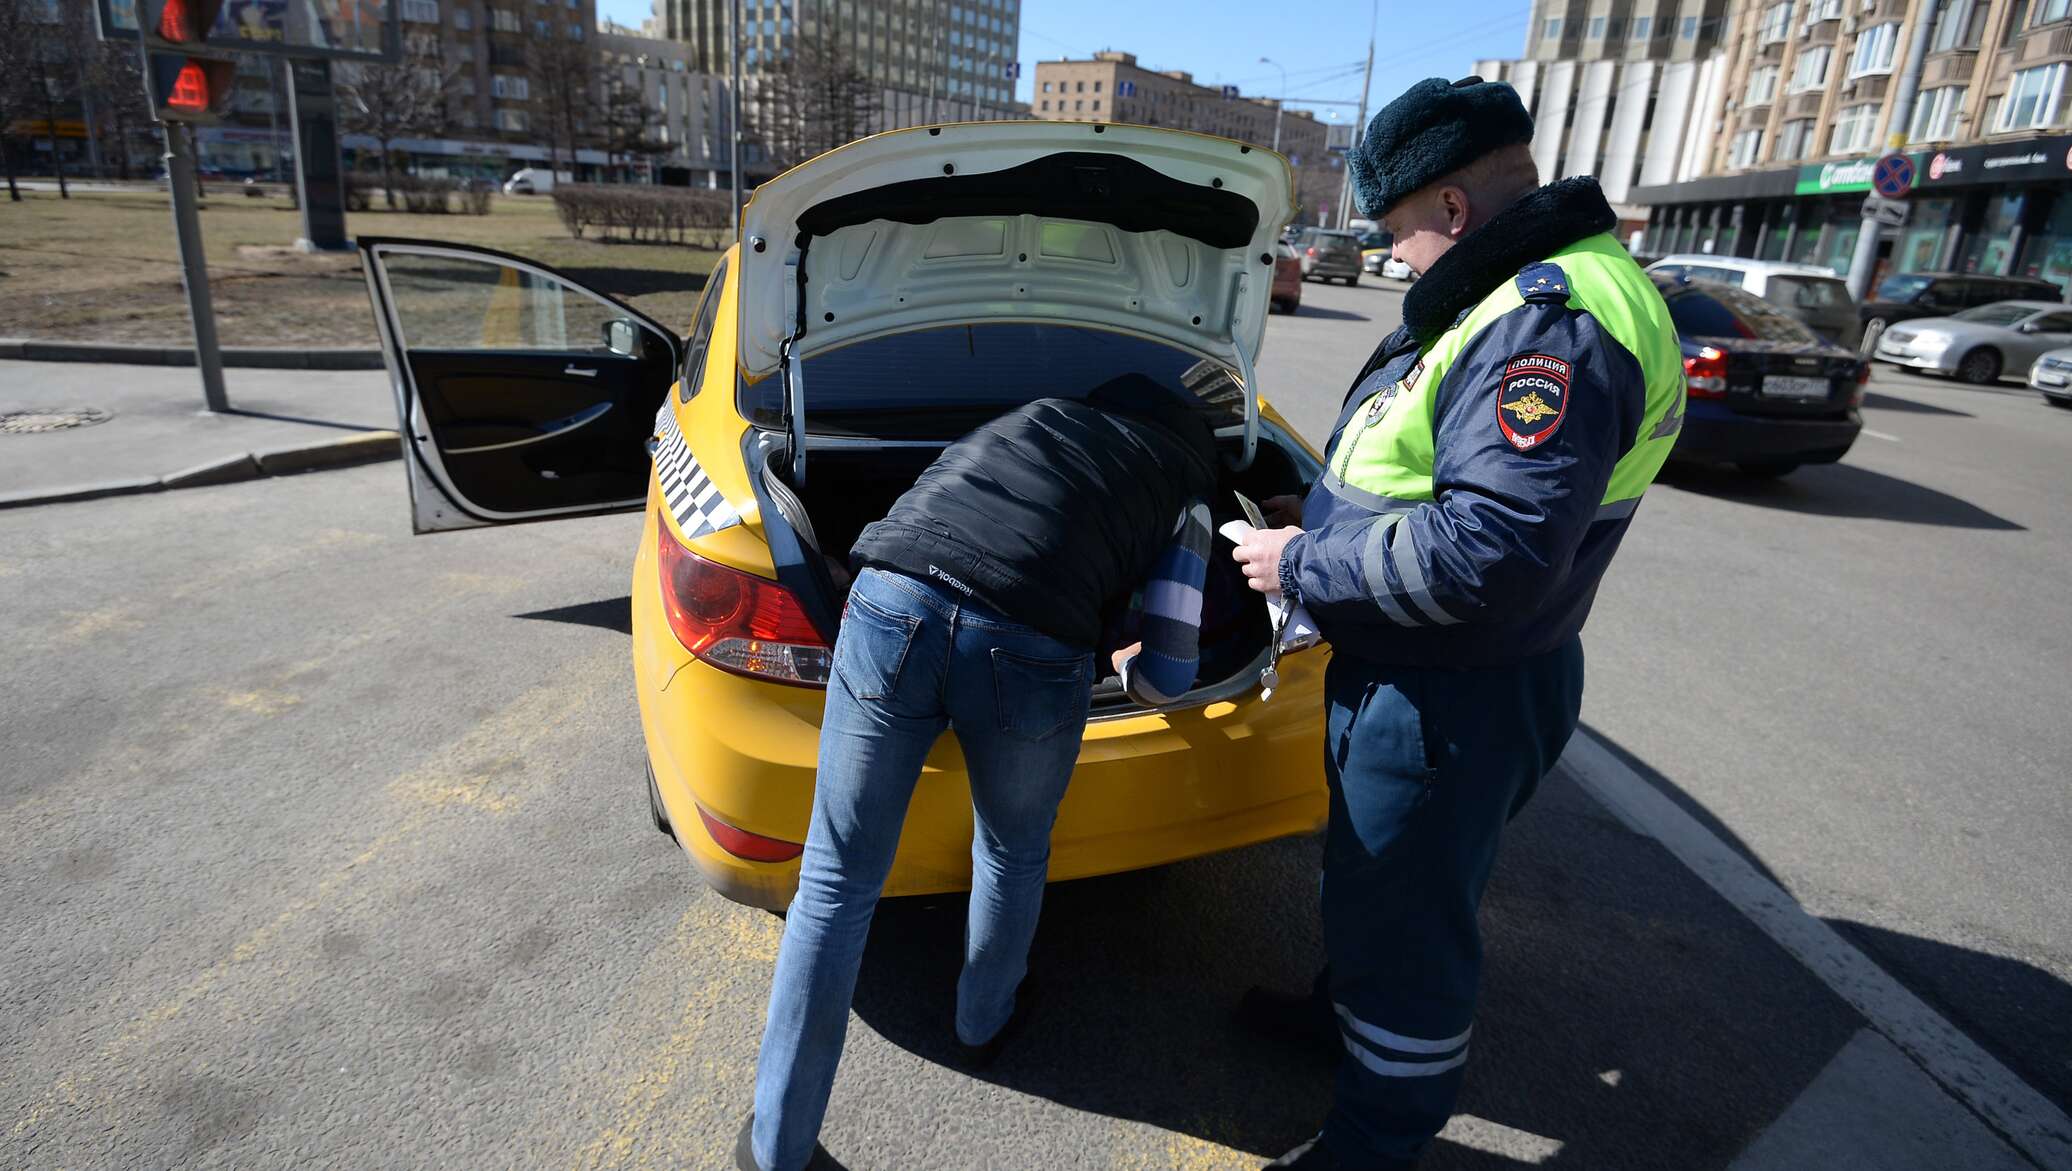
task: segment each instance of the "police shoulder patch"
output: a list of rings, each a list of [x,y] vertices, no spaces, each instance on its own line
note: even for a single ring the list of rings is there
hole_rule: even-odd
[[[1564,271],[1556,263],[1540,261],[1524,266],[1515,279],[1515,285],[1522,298],[1528,302],[1566,302],[1570,294],[1569,282]]]
[[[1565,417],[1572,366],[1570,361],[1545,354],[1533,353],[1514,357],[1505,366],[1496,400],[1497,423],[1503,436],[1517,451],[1528,451],[1540,446],[1554,434]]]

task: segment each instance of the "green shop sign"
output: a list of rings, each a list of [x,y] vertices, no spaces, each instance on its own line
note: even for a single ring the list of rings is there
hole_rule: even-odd
[[[1870,191],[1873,170],[1877,159],[1873,157],[1851,161],[1801,165],[1799,169],[1794,194],[1804,195],[1860,193]],[[1922,164],[1922,155],[1910,154],[1918,173]]]

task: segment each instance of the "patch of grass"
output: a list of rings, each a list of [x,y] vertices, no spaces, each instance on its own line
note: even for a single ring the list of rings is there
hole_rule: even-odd
[[[187,345],[191,337],[168,199],[160,191],[140,188],[121,192],[80,192],[65,201],[54,192],[25,192],[22,204],[0,201],[0,337]],[[200,214],[221,343],[250,346],[375,346],[378,341],[356,253],[313,255],[293,251],[301,217],[283,198],[247,198],[234,188],[218,188]],[[379,209],[347,214],[348,234],[418,238],[495,248],[547,264],[624,301],[679,331],[685,326],[718,253],[681,246],[603,243],[569,238],[546,198],[496,196],[489,216],[415,214]]]

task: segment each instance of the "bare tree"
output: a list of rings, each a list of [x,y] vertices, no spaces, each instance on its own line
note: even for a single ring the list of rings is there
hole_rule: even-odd
[[[561,147],[566,144],[571,174],[579,143],[599,111],[594,82],[597,71],[597,57],[587,41],[545,37],[535,39],[528,48],[528,68],[534,89],[533,102],[544,114],[549,140],[550,170],[558,170],[557,160]]]
[[[45,9],[37,0],[0,0],[0,169],[4,169],[11,201],[21,202],[21,195],[16,182],[16,168],[10,140],[12,127],[28,113],[37,98],[34,85],[40,42],[39,18]]]
[[[608,82],[602,117],[607,161],[624,159],[629,162],[669,154],[673,148],[654,133],[663,120],[663,114],[650,104],[642,86],[625,80],[623,76],[613,75]]]
[[[854,65],[830,20],[823,14],[814,32],[799,31],[790,57],[763,74],[749,124],[770,160],[780,168],[793,165],[869,134],[880,105],[879,88]]]
[[[93,105],[88,130],[106,148],[111,139],[118,178],[126,180],[132,177],[130,144],[136,131],[150,127],[150,111],[144,99],[144,83],[138,50],[132,44],[120,41],[94,42],[85,57],[85,89]]]
[[[391,210],[396,206],[394,144],[398,139],[439,136],[449,126],[449,102],[457,90],[458,68],[440,60],[437,38],[418,33],[407,39],[402,59],[393,63],[352,62],[337,65],[340,126],[345,133],[366,135],[376,141],[380,158],[386,204]]]

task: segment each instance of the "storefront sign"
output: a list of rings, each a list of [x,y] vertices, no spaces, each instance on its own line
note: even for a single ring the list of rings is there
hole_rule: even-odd
[[[1804,165],[1800,167],[1794,194],[1840,194],[1872,191],[1876,164],[1878,160],[1866,158],[1860,160]],[[1908,155],[1917,172],[1923,167],[1920,155]]]
[[[1931,154],[1920,171],[1916,184],[1927,187],[2033,180],[2072,180],[2072,136],[2053,136],[2020,143],[1988,145],[1958,148]]]

